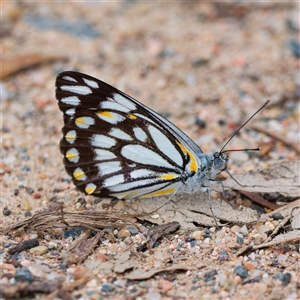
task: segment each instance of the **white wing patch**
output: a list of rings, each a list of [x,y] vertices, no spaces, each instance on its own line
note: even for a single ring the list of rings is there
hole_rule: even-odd
[[[96,154],[95,160],[97,161],[101,161],[115,159],[116,157],[116,155],[112,152],[107,150],[101,149],[94,149],[94,150]]]
[[[143,115],[139,113],[135,113],[134,115],[148,121],[149,122],[153,124],[154,124],[159,127],[159,125],[149,118],[144,115]]]
[[[87,95],[92,93],[92,90],[87,86],[73,85],[69,85],[71,86],[60,86],[61,90],[70,92],[81,95]]]
[[[77,83],[77,80],[72,77],[68,76],[64,76],[63,78],[64,80]]]
[[[138,169],[140,170],[135,170],[130,173],[130,177],[133,179],[141,178],[141,179],[145,177],[152,176],[158,175],[156,174],[158,173],[150,170],[144,169]]]
[[[121,183],[117,185],[111,187],[110,190],[113,192],[120,192],[126,190],[137,188],[138,188],[141,186],[146,185],[157,182],[157,179],[143,179],[145,180],[141,180],[124,183]],[[158,183],[153,189],[153,185],[151,188],[151,191],[156,190],[159,185]],[[164,185],[165,185],[165,183],[161,184]],[[143,189],[138,189],[141,190]]]
[[[110,132],[109,133],[110,136],[118,138],[118,139],[130,141],[132,140],[132,137],[122,130],[118,128],[112,128]]]
[[[117,124],[117,123],[122,121],[125,120],[125,117],[117,113],[108,111],[100,111],[95,114],[101,119],[112,124]]]
[[[80,128],[84,129],[88,129],[91,125],[94,125],[95,121],[93,118],[89,117],[80,117],[75,120],[75,124]]]
[[[118,175],[112,176],[107,179],[103,182],[103,186],[106,187],[110,187],[119,185],[124,182],[124,175],[120,174]]]
[[[145,142],[147,139],[147,135],[144,130],[143,130],[139,127],[134,127],[133,130],[135,137],[139,140],[143,142]]]
[[[119,94],[115,93],[114,95],[113,93],[113,99],[118,103],[130,109],[131,110],[136,110],[136,105],[132,102]]]
[[[103,176],[109,174],[119,171],[122,169],[121,165],[119,161],[111,161],[113,162],[109,162],[99,163],[97,164],[98,170],[98,174],[99,176]]]
[[[103,109],[111,109],[116,110],[118,111],[127,113],[131,111],[130,109],[118,103],[113,101],[113,98],[112,101],[106,101],[101,103],[100,107]]]
[[[98,134],[94,134],[91,139],[91,142],[92,146],[103,148],[110,148],[116,145],[116,140],[112,138],[108,137],[104,135]]]
[[[183,165],[183,161],[182,157],[178,151],[166,136],[160,131],[156,128],[152,126],[148,126],[148,129],[151,136],[156,145],[161,152],[162,152],[172,160],[178,165]]]
[[[99,88],[99,86],[97,82],[95,81],[84,78],[83,77],[84,82],[91,87],[97,89],[95,88]]]
[[[65,97],[61,99],[61,102],[71,106],[78,106],[81,102],[79,98],[75,96],[71,96],[69,97]]]
[[[66,109],[65,113],[70,116],[73,116],[75,113],[75,109],[73,108],[71,108],[67,110]]]
[[[175,167],[168,163],[165,159],[155,152],[141,145],[133,144],[135,145],[127,145],[122,148],[121,153],[125,158],[139,164],[144,164],[156,166],[165,167],[175,169],[173,168]]]

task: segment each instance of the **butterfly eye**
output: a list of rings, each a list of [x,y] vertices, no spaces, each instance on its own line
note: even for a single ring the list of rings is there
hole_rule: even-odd
[[[222,165],[223,165],[223,161],[218,157],[217,156],[214,160],[214,164],[215,168],[220,169],[221,169]]]
[[[227,159],[227,155],[223,153],[220,153],[216,152],[215,154],[214,152],[213,166],[214,164],[215,169],[220,170],[225,170],[227,166],[226,165]]]

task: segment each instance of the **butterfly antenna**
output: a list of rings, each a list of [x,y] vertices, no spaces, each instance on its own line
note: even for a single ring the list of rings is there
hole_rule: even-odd
[[[223,153],[223,150],[233,138],[251,119],[263,109],[264,109],[264,108],[270,101],[271,100],[267,100],[263,105],[263,106],[258,109],[253,115],[251,115],[249,119],[238,128],[230,138],[221,149],[219,152],[219,153]]]
[[[221,153],[231,152],[246,151],[259,151],[262,149],[260,148],[247,148],[243,149],[240,149],[226,150]]]

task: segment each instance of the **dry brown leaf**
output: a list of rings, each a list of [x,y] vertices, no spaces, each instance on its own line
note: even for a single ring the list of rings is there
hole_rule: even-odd
[[[115,256],[114,267],[114,272],[120,273],[124,273],[126,270],[133,269],[137,264],[135,260],[131,258],[130,259],[132,251],[130,250],[128,250],[120,253],[119,253]]]
[[[225,189],[233,189],[246,191],[251,192],[269,193],[278,192],[284,196],[295,197],[300,197],[300,178],[299,174],[300,166],[300,161],[298,158],[293,160],[281,160],[270,163],[269,168],[259,170],[255,171],[250,171],[242,174],[234,175],[235,180],[242,185],[238,185],[232,178],[228,178],[223,183]],[[216,185],[215,189],[222,192],[222,187]]]
[[[176,221],[180,223],[181,229],[195,229],[198,225],[211,226],[215,226],[215,222],[209,206],[209,200],[206,193],[199,193],[193,194],[176,194],[166,205],[162,207],[161,206],[168,200],[168,197],[157,197],[138,200],[132,203],[130,213],[134,213],[134,211],[141,213],[151,212],[160,207],[160,208],[157,212],[142,218],[153,223],[161,225],[169,222]],[[255,223],[258,219],[258,213],[250,208],[243,207],[236,209],[226,202],[219,199],[212,201],[213,212],[217,218],[226,222],[234,222],[240,224],[250,224]]]
[[[186,271],[190,269],[186,266],[180,265],[172,265],[174,266],[162,268],[149,270],[148,272],[142,269],[137,269],[130,273],[124,276],[126,279],[133,280],[143,280],[148,279],[157,274],[163,272],[173,272],[179,270],[181,270]]]
[[[33,230],[40,231],[54,231],[58,229],[64,229],[70,227],[83,227],[88,229],[97,230],[110,227],[115,228],[123,228],[126,226],[135,226],[132,220],[132,216],[128,216],[121,212],[95,211],[90,210],[74,212],[63,211],[63,206],[59,205],[50,206],[47,210],[36,212],[32,217],[26,218],[2,230],[5,232]]]
[[[28,68],[41,63],[58,60],[65,59],[65,57],[60,56],[56,55],[52,55],[40,53],[30,53],[26,54],[22,54],[16,55],[12,57],[1,59],[0,63],[1,63],[2,68],[1,69],[0,78],[1,80],[13,74],[26,68]]]
[[[92,253],[94,249],[97,245],[102,237],[104,233],[104,231],[99,231],[93,238],[81,240],[79,244],[69,253],[67,258],[64,262],[68,265],[76,263],[79,263],[83,261]]]

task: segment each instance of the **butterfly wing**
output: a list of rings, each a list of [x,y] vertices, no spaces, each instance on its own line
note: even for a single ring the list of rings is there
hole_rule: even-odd
[[[156,113],[124,93],[105,83],[88,75],[75,72],[63,72],[56,79],[56,96],[60,110],[64,113],[64,126],[62,130],[63,136],[60,143],[60,148],[64,158],[64,163],[68,174],[72,177],[75,184],[79,189],[89,194],[102,197],[133,198],[141,196],[153,196],[172,193],[182,186],[183,176],[186,176],[187,170],[193,173],[198,168],[197,159],[189,145],[193,143],[188,137],[171,123]]]

